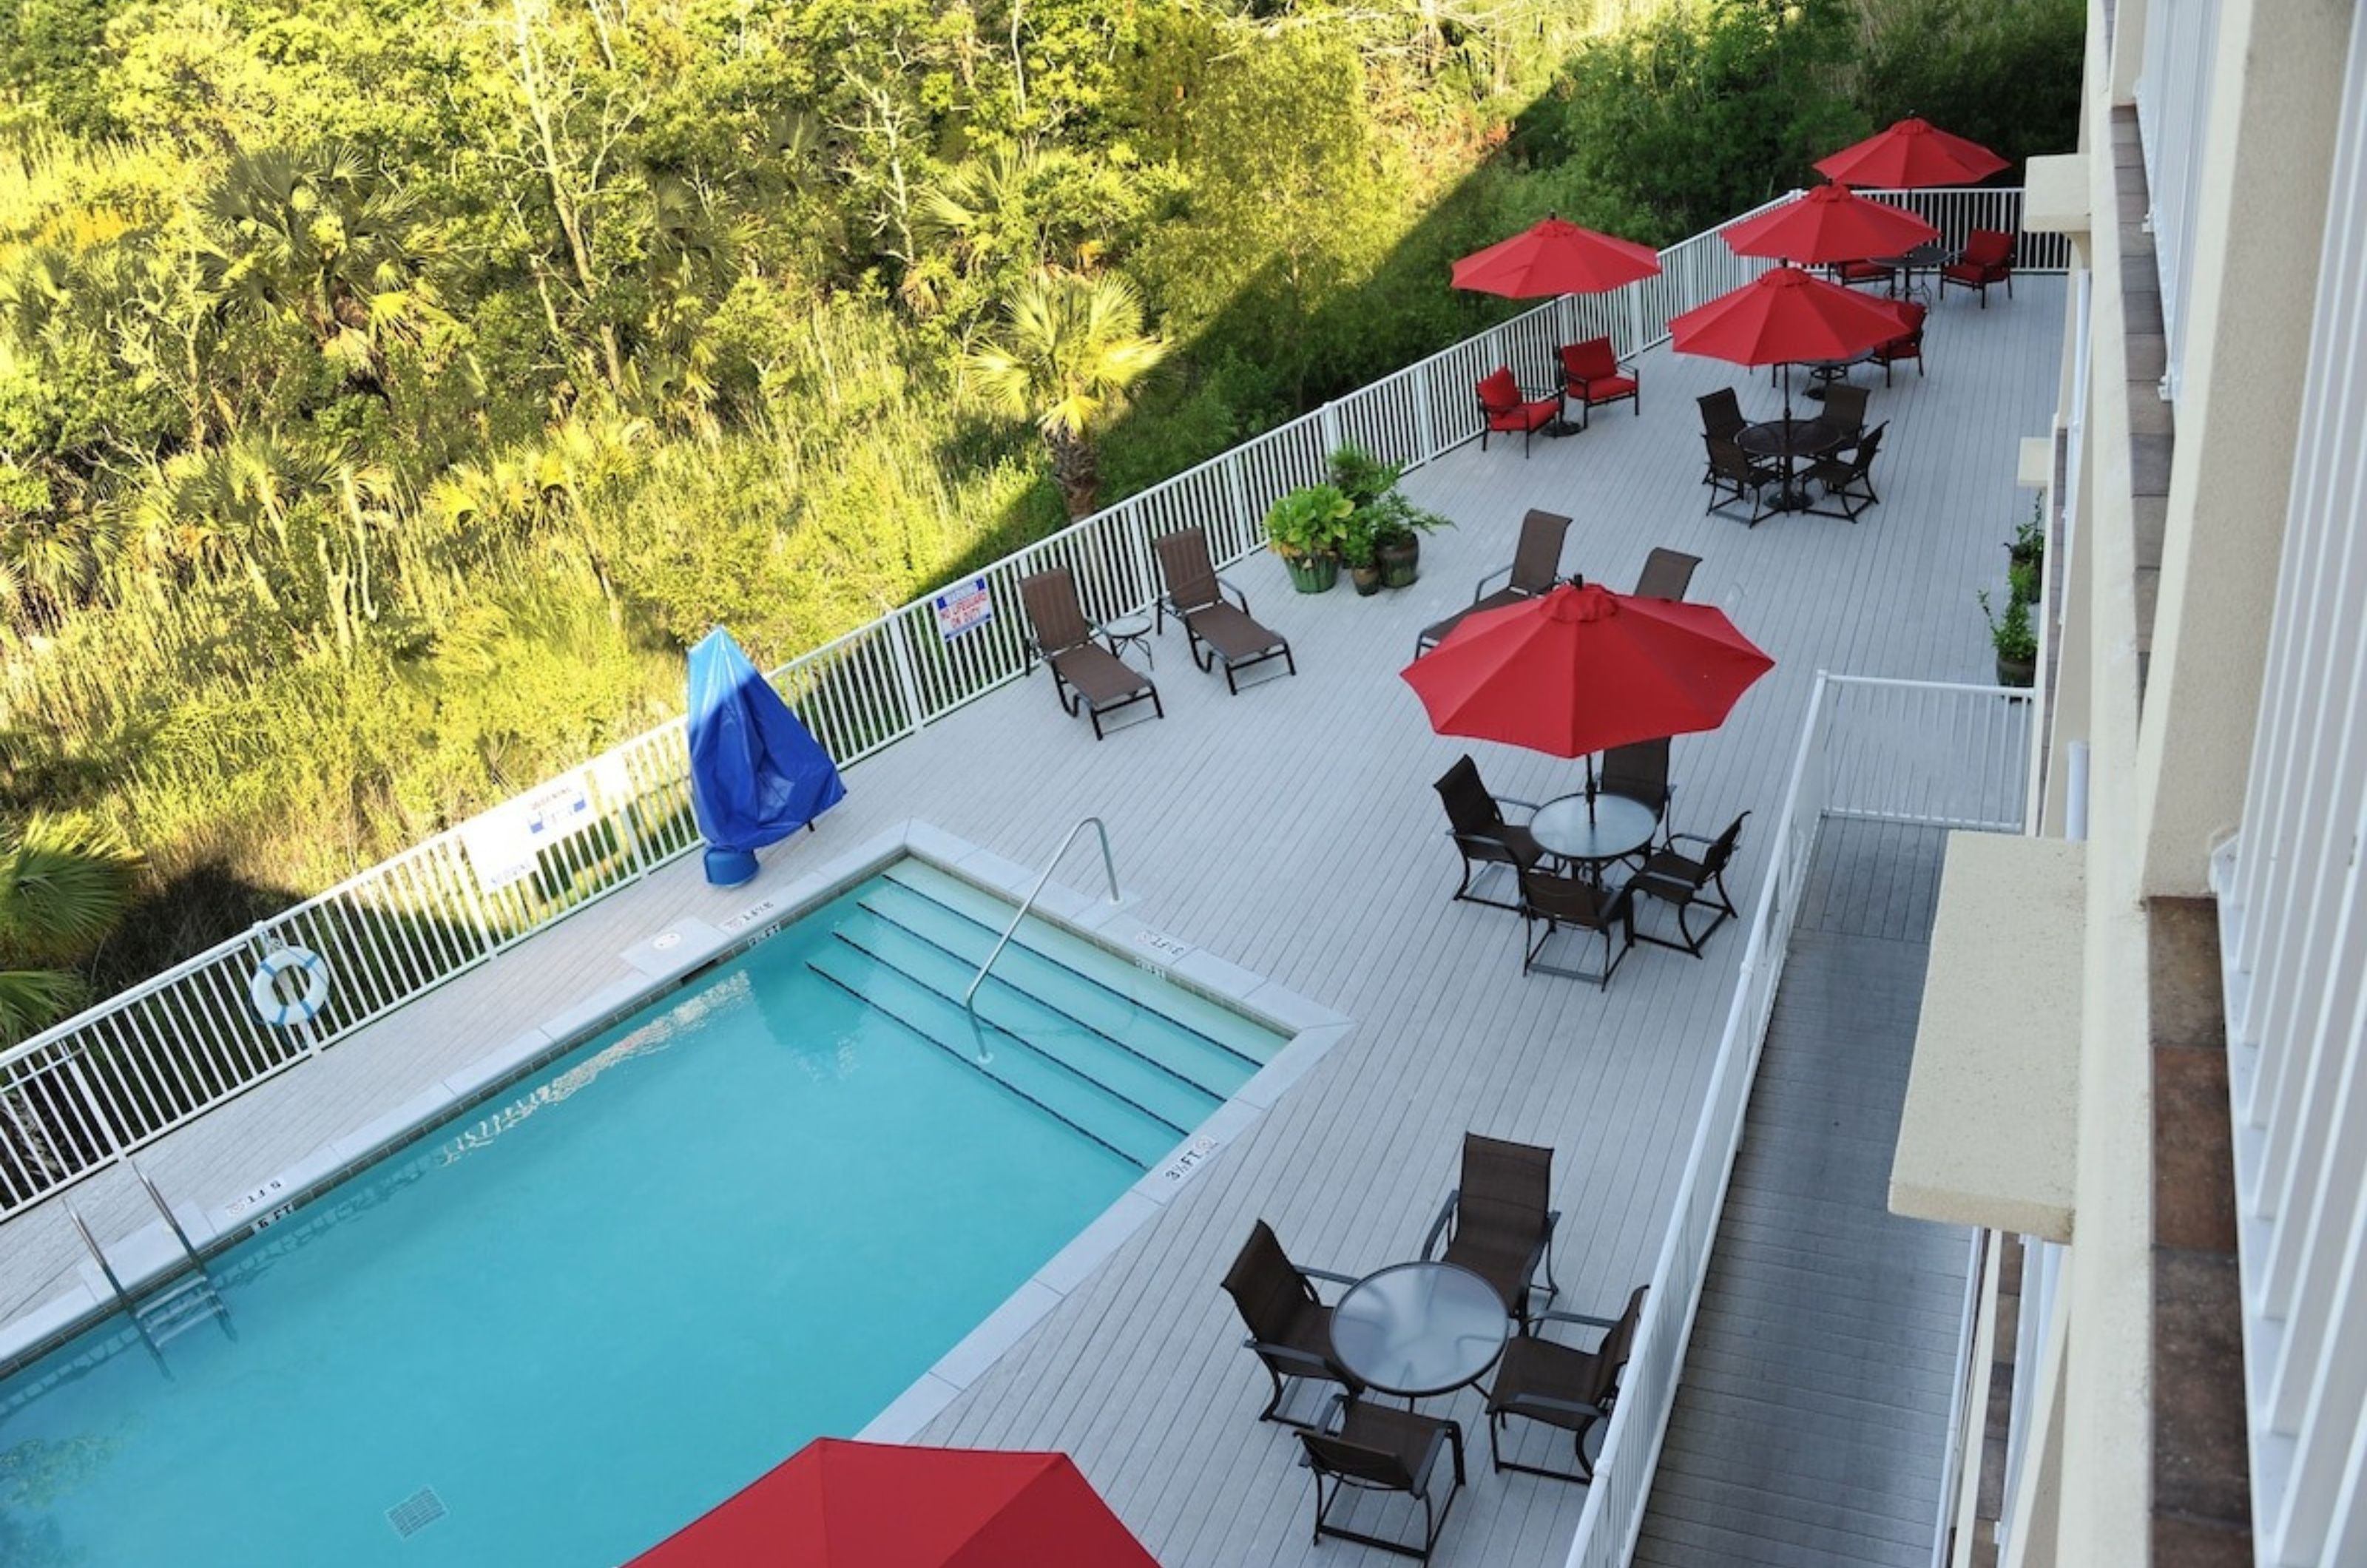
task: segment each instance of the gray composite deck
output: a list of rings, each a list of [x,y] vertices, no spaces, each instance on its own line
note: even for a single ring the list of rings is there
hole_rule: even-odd
[[[1456,871],[1430,782],[1467,748],[1499,794],[1541,801],[1574,786],[1574,765],[1508,749],[1438,739],[1397,675],[1420,627],[1467,602],[1473,580],[1508,559],[1522,512],[1542,505],[1574,516],[1563,567],[1625,587],[1656,544],[1704,558],[1690,597],[1720,605],[1779,662],[1718,731],[1675,743],[1676,824],[1711,831],[1746,807],[1772,815],[1817,670],[1985,682],[1990,655],[1973,591],[2003,584],[2002,543],[2028,504],[2014,484],[2018,439],[2049,428],[2064,299],[2060,278],[2027,277],[2011,304],[1943,301],[1927,327],[1928,376],[1874,392],[1873,417],[1892,423],[1876,479],[1884,501],[1859,522],[1775,516],[1754,530],[1704,513],[1695,395],[1738,383],[1750,412],[1775,412],[1767,379],[1659,349],[1642,357],[1643,413],[1611,409],[1571,439],[1458,450],[1410,476],[1408,490],[1458,525],[1426,540],[1421,582],[1379,600],[1294,596],[1266,556],[1232,569],[1257,613],[1293,638],[1301,672],[1228,695],[1172,632],[1155,644],[1166,719],[1117,727],[1104,742],[1058,711],[1041,674],[970,705],[851,770],[848,799],[817,833],[778,847],[753,888],[708,889],[693,856],[589,908],[151,1147],[142,1165],[174,1200],[217,1205],[584,997],[633,977],[620,953],[686,914],[719,920],[842,845],[903,818],[923,818],[1021,863],[1036,863],[1080,816],[1106,817],[1129,897],[1146,920],[1357,1019],[1351,1034],[926,1429],[930,1441],[1067,1449],[1167,1568],[1247,1568],[1342,1560],[1357,1548],[1308,1545],[1308,1483],[1283,1431],[1251,1421],[1264,1392],[1217,1282],[1254,1217],[1265,1216],[1305,1261],[1352,1272],[1410,1256],[1449,1183],[1466,1129],[1555,1146],[1562,1306],[1601,1311],[1649,1274],[1734,984],[1738,931],[1721,932],[1704,961],[1639,948],[1609,990],[1519,974],[1516,917],[1447,900]],[[1487,1472],[1483,1460],[1440,1548],[1442,1564],[1558,1563],[1580,1515],[1582,1488]],[[0,1224],[0,1319],[72,1284],[79,1249],[54,1198]],[[108,1170],[71,1190],[103,1240],[124,1236],[153,1217],[128,1175]],[[1747,834],[1731,882],[1742,900],[1756,896],[1764,842]],[[1479,1436],[1477,1394],[1435,1403]],[[1082,851],[1064,879],[1084,886],[1093,874]]]
[[[1920,1568],[1931,1560],[1968,1257],[1967,1231],[1893,1216],[1886,1208],[1889,1172],[1922,989],[1942,834],[1936,829],[1828,821],[1782,982],[1636,1562],[1659,1568]]]

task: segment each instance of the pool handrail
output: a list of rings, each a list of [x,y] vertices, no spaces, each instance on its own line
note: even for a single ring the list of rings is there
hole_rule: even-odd
[[[1091,826],[1098,834],[1111,905],[1119,904],[1121,897],[1109,835],[1104,822],[1099,816],[1088,816],[1070,827],[1044,865],[1032,886],[964,991],[962,1001],[977,1049],[977,1059],[983,1064],[991,1059],[975,1006],[977,991],[1048,884],[1052,872],[1083,829]]]

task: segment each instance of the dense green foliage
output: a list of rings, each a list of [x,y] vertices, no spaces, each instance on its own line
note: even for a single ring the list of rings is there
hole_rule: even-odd
[[[1094,486],[1106,501],[1471,331],[1505,309],[1443,288],[1448,260],[1551,210],[1662,243],[1806,177],[1807,161],[1911,108],[2018,155],[2067,145],[2078,82],[2077,0],[1717,0],[1708,5],[1528,0],[19,0],[0,36],[0,815],[55,811],[145,852],[151,899],[95,970],[118,984],[652,722],[678,701],[681,648],[721,620],[763,660],[787,656],[1052,526]]]

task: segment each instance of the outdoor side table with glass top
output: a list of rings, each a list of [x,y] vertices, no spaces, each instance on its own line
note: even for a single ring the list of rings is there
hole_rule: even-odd
[[[1456,1264],[1415,1260],[1386,1267],[1349,1288],[1332,1311],[1330,1330],[1333,1356],[1339,1365],[1373,1390],[1410,1400],[1448,1393],[1474,1382],[1495,1364],[1511,1335],[1511,1317],[1502,1299],[1482,1277]]]

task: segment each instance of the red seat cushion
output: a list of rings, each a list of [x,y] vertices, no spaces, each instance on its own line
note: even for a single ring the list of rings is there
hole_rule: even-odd
[[[1478,383],[1477,392],[1478,400],[1489,412],[1492,418],[1520,408],[1523,401],[1519,387],[1509,367],[1501,367]]]
[[[1637,389],[1637,378],[1627,376],[1600,376],[1585,378],[1582,395],[1588,402],[1613,400],[1634,395]]]
[[[1558,412],[1557,400],[1549,398],[1523,402],[1518,401],[1509,409],[1489,408],[1487,423],[1491,432],[1525,432],[1540,428],[1552,422]]]

